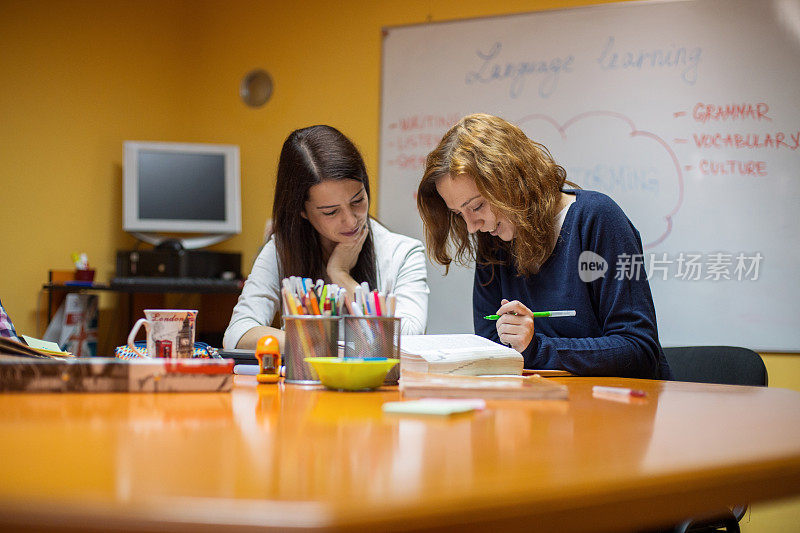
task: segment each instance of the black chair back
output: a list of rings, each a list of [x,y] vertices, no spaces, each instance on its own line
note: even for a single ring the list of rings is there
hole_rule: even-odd
[[[768,376],[766,368],[759,354],[747,348],[727,346],[693,346],[691,347],[682,347],[664,348],[664,352],[674,377],[675,381],[688,381],[706,383],[764,386],[768,385]]]
[[[664,353],[676,381],[758,386],[768,386],[768,376],[766,368],[759,354],[747,348],[726,346],[693,346],[664,348]],[[671,533],[715,533],[722,530],[732,533],[740,531],[738,523],[746,511],[747,505],[736,505],[718,518],[695,520],[690,518],[667,531]]]

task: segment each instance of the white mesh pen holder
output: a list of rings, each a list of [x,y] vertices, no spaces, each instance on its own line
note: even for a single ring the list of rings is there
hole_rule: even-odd
[[[349,316],[344,316],[344,336],[345,340],[344,357],[382,357],[400,359],[400,318],[371,316]],[[399,377],[399,364],[389,371],[384,382],[386,384],[397,384]]]
[[[307,315],[284,316],[286,344],[284,356],[285,372],[285,383],[304,384],[320,384],[319,379],[315,371],[304,361],[306,357],[338,357],[339,317],[334,317]]]

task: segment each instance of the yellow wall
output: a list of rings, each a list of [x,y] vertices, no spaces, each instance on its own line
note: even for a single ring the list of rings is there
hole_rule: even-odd
[[[113,269],[115,250],[134,243],[121,230],[121,143],[123,139],[177,140],[189,136],[188,71],[184,59],[188,54],[186,40],[192,33],[183,23],[187,9],[182,3],[40,2],[0,2],[0,124],[0,182],[2,245],[0,268],[0,295],[20,333],[36,334],[34,317],[38,293],[49,268],[69,269],[72,251],[85,251],[104,280]]]
[[[341,129],[359,144],[377,192],[381,27],[602,3],[602,0],[410,0],[404,1],[374,0],[285,2],[232,0],[170,0],[54,1],[0,0],[0,236],[0,296],[20,332],[36,335],[36,302],[49,268],[69,269],[71,251],[86,251],[102,281],[113,275],[115,250],[131,247],[134,241],[121,230],[121,158],[123,139],[233,143],[241,146],[242,166],[243,232],[217,248],[244,252],[244,265],[252,263],[271,204],[274,170],[282,141],[293,128],[326,122]],[[246,108],[237,98],[238,84],[243,74],[255,67],[267,68],[276,82],[273,98],[263,109]],[[800,356],[767,356],[771,385],[800,389]],[[747,530],[758,531],[756,511]],[[105,296],[100,305],[108,308],[114,300]]]
[[[252,262],[271,203],[274,170],[282,141],[292,129],[315,123],[331,123],[352,137],[361,148],[377,192],[381,28],[385,26],[586,4],[589,0],[566,2],[551,0],[501,2],[493,7],[482,1],[441,0],[400,2],[361,0],[341,3],[321,0],[298,2],[199,0],[52,1],[0,0],[0,187],[3,252],[0,264],[0,296],[20,332],[37,336],[36,305],[48,269],[69,269],[72,251],[86,251],[101,281],[113,275],[116,249],[130,248],[135,241],[121,230],[121,142],[127,139],[233,143],[241,146],[242,166],[243,232],[217,248],[244,252],[244,265]],[[256,111],[238,101],[238,84],[245,72],[257,67],[266,68],[275,78],[274,96],[267,106]],[[113,298],[103,296],[101,307],[113,306]]]

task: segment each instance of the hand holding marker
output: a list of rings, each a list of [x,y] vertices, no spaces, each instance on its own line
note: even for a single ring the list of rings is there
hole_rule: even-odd
[[[542,311],[534,312],[518,300],[510,301],[504,298],[500,302],[500,308],[492,315],[486,315],[484,319],[497,321],[495,326],[500,343],[510,347],[522,353],[530,344],[534,337],[535,325],[534,317],[569,316],[575,316],[575,310],[557,311]]]

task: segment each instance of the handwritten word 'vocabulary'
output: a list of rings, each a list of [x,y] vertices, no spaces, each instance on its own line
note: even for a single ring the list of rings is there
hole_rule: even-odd
[[[783,132],[777,132],[773,134],[725,134],[721,133],[711,134],[693,134],[695,145],[699,148],[711,148],[762,149],[767,148],[797,150],[800,145],[800,129],[796,132],[787,134]]]
[[[527,77],[537,75],[541,76],[538,90],[540,97],[549,97],[555,90],[558,84],[559,77],[562,72],[571,73],[574,56],[570,55],[548,59],[538,59],[515,62],[511,61],[505,62],[497,60],[503,45],[499,42],[495,42],[486,52],[477,49],[476,53],[480,61],[480,65],[476,70],[468,72],[465,79],[467,84],[480,83],[487,83],[510,79],[509,95],[513,98],[517,98],[523,90]]]
[[[662,69],[672,68],[680,70],[683,81],[690,85],[694,85],[697,80],[698,70],[702,49],[698,47],[688,48],[681,46],[673,46],[666,48],[659,48],[647,50],[623,51],[615,51],[616,44],[614,36],[609,36],[601,53],[597,60],[603,70],[629,70]]]
[[[702,123],[718,121],[739,120],[753,120],[758,121],[765,120],[769,121],[773,120],[767,114],[770,107],[765,103],[749,103],[716,105],[699,102],[694,107],[692,111],[692,116],[695,121]]]

